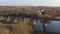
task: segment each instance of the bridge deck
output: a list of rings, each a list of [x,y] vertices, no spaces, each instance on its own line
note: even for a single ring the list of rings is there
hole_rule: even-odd
[[[0,16],[11,16],[18,17],[19,16],[25,18],[35,18],[38,19],[36,18],[41,19],[41,18],[37,16],[39,15],[33,14],[27,14],[21,13],[19,14],[0,14]],[[52,19],[48,18],[42,18],[44,19],[51,20],[55,20],[60,21],[60,17],[57,17]]]

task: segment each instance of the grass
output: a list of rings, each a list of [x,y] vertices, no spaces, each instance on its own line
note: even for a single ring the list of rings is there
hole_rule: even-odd
[[[31,26],[29,24],[29,19],[26,19],[23,23],[23,20],[21,19],[15,24],[11,24],[14,22],[10,21],[7,22],[7,19],[5,18],[4,17],[3,22],[0,23],[0,34],[31,34],[31,33],[33,30]],[[2,8],[1,6],[0,11],[1,9],[0,13],[2,14],[9,14],[18,12],[21,13],[34,14],[38,14],[37,10],[38,12],[38,10],[32,7],[33,8],[25,8],[27,7],[23,8],[19,8],[15,7],[16,8],[10,7],[4,7]],[[58,12],[52,11],[54,10],[49,10],[45,8],[47,12],[48,13],[44,15],[46,16],[42,16],[44,17],[47,16],[45,17],[50,17],[50,18],[55,16],[57,13],[57,15],[60,14],[60,8]],[[6,9],[5,10],[5,8],[6,8]],[[9,9],[8,10],[8,8],[9,8]],[[19,10],[18,11],[18,9],[19,9]],[[39,8],[39,10],[40,10],[40,9]],[[7,13],[7,12],[8,12],[9,13]],[[25,23],[24,24],[24,22],[25,22]],[[10,30],[11,30],[11,31],[10,32]]]
[[[27,22],[29,22],[29,19],[26,19],[25,21],[26,23],[24,23],[24,21],[21,19],[20,18],[16,24],[12,24],[13,22],[7,22],[5,18],[3,21],[3,22],[0,23],[0,34],[31,34],[32,30],[32,27],[31,26],[27,24]],[[27,21],[26,21],[26,20],[27,20]],[[11,23],[11,24],[10,24],[10,23]]]

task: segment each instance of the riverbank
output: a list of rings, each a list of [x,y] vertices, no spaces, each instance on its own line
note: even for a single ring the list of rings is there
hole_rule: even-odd
[[[38,31],[34,31],[34,33],[32,34],[60,34],[60,33],[52,32],[44,32]]]
[[[34,31],[34,33],[32,34],[60,34],[60,33],[50,32],[44,32],[38,31]]]

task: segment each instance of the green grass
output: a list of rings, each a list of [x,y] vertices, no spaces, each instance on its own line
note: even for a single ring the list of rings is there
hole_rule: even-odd
[[[7,18],[4,18],[2,21],[3,24],[11,24],[12,22],[13,21],[8,21],[7,23]]]

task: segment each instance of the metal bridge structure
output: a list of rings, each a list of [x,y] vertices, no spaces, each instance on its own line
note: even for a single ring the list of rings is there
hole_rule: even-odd
[[[21,18],[24,20],[24,18],[31,18],[31,21],[29,22],[32,22],[32,25],[35,25],[37,20],[42,19],[44,19],[41,21],[45,21],[45,22],[49,20],[55,20],[60,21],[60,18],[56,17],[52,19],[50,18],[48,18],[44,17],[46,18],[41,18],[41,14],[42,15],[46,14],[44,12],[44,10],[39,11],[39,12],[38,16],[37,14],[32,14],[20,13],[16,12],[18,13],[14,13],[8,14],[9,13],[1,14],[0,13],[0,17],[3,18],[7,18],[7,22],[8,21],[18,22],[20,17]],[[46,22],[44,25],[43,23],[44,33],[46,30],[46,28],[48,24]]]

